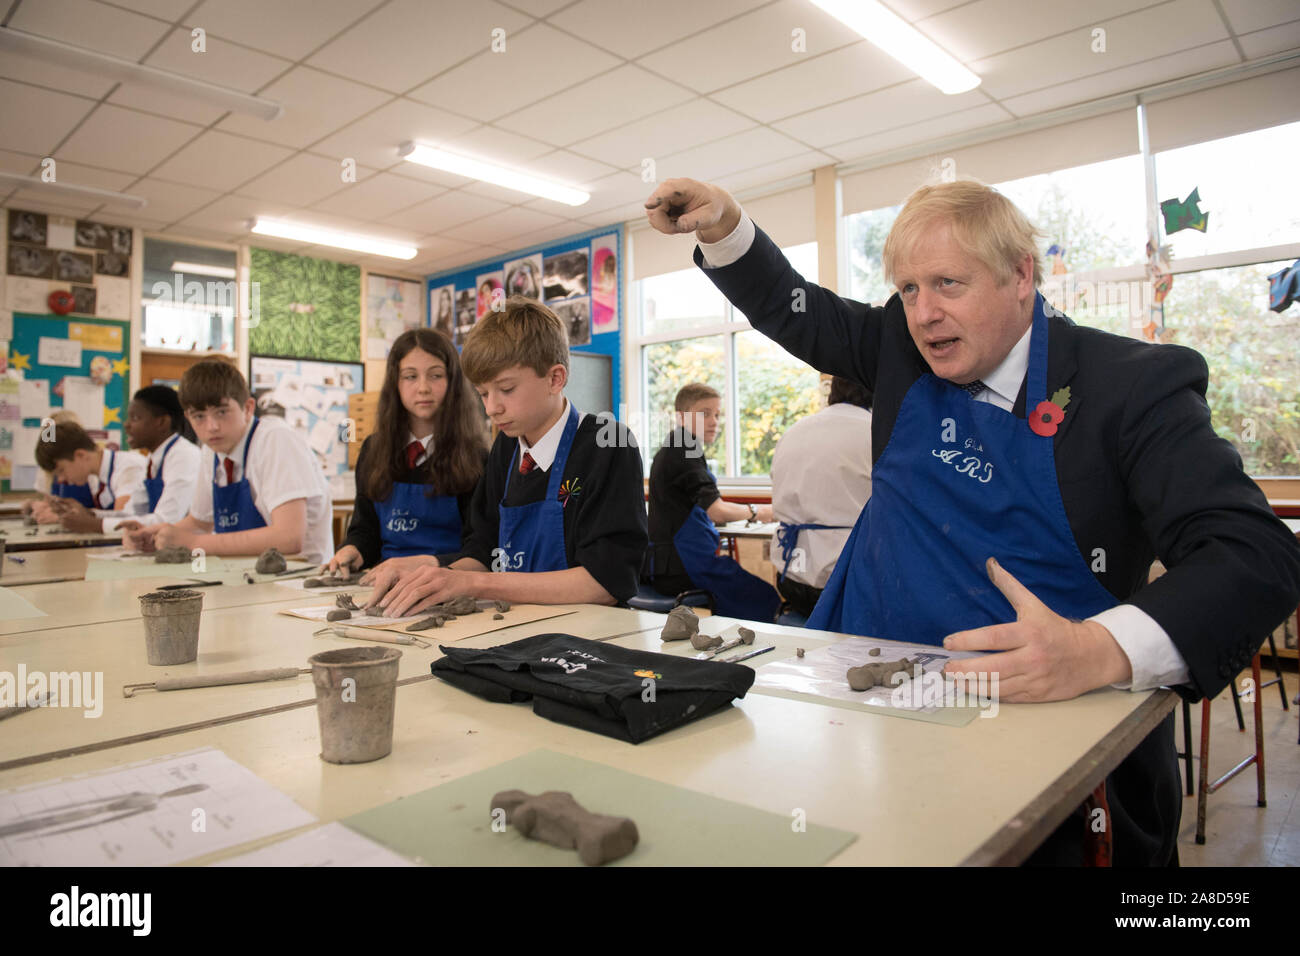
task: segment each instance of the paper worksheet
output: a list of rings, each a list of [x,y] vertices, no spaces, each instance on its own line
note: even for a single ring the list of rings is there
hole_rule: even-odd
[[[315,822],[317,818],[219,750],[209,748],[167,756],[119,769],[0,792],[0,866],[155,866],[172,864]]]
[[[339,823],[334,822],[285,839],[269,846],[212,864],[218,867],[369,867],[376,866],[411,867],[417,864]]]
[[[518,625],[555,618],[574,613],[575,609],[569,607],[531,604],[515,605],[505,612],[497,612],[492,601],[479,600],[480,612],[458,617],[440,627],[410,633],[427,640],[448,643]],[[406,625],[429,617],[432,613],[427,609],[410,616],[395,618],[352,612],[352,617],[346,621],[326,622],[326,615],[337,608],[333,603],[321,606],[279,610],[278,613],[314,621],[321,624],[334,623],[348,627],[367,627],[407,634]],[[364,605],[364,598],[353,598],[358,605]],[[501,613],[501,618],[497,621],[496,613]]]

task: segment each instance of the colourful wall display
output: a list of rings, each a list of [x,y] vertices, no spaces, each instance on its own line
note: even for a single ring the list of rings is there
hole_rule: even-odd
[[[340,475],[348,471],[348,448],[346,428],[349,395],[364,391],[364,367],[358,364],[286,359],[253,355],[250,361],[250,386],[256,402],[256,414],[281,416],[303,436],[317,457],[326,476]]]
[[[361,272],[360,267],[253,247],[250,251],[250,280],[256,295],[256,324],[249,329],[250,354],[313,359],[337,362],[357,362],[361,360],[360,337]]]
[[[5,267],[5,310],[42,314],[57,308],[61,313],[125,319],[131,316],[130,278],[134,228],[18,210],[9,209],[6,222],[8,244]],[[67,293],[66,305],[51,305],[50,294],[58,292]]]

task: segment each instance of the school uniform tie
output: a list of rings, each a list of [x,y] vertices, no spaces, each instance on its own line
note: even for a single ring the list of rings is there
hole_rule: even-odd
[[[231,486],[234,482],[234,466],[233,461],[230,457],[224,460],[224,465],[226,476],[226,486]]]
[[[527,475],[536,466],[536,462],[532,457],[530,453],[525,452],[518,466],[520,475]]]
[[[417,440],[412,440],[405,449],[408,470],[412,470],[416,467],[416,462],[425,449],[423,443]]]
[[[150,458],[147,463],[147,474],[146,476],[147,480],[152,479],[152,461]]]
[[[958,387],[968,392],[972,399],[976,398],[979,394],[988,387],[980,380],[977,380],[967,384],[961,384],[953,383]]]

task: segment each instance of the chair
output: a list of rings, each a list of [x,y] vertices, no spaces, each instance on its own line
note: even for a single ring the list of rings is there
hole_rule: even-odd
[[[778,614],[776,620],[776,624],[797,627],[805,627],[807,622],[807,617],[786,605]]]
[[[666,614],[679,605],[691,607],[707,607],[711,613],[714,609],[714,599],[712,594],[702,589],[691,589],[674,596],[662,595],[651,586],[644,583],[638,583],[638,593],[628,601],[628,606],[632,609]]]
[[[1252,658],[1251,667],[1255,691],[1253,698],[1253,711],[1255,738],[1255,751],[1212,783],[1208,780],[1210,719],[1212,701],[1208,696],[1202,700],[1200,760],[1196,834],[1195,839],[1198,845],[1206,844],[1205,829],[1208,796],[1252,764],[1257,767],[1257,806],[1266,807],[1265,767],[1262,710],[1262,688],[1260,682],[1260,654],[1256,653]],[[1189,712],[1185,710],[1185,721]]]

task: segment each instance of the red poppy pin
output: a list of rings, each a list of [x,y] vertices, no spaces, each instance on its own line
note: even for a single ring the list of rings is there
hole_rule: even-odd
[[[1046,437],[1052,436],[1057,432],[1058,428],[1064,417],[1064,409],[1070,399],[1070,389],[1068,386],[1056,391],[1049,400],[1040,401],[1028,418],[1029,426],[1035,434]]]

